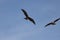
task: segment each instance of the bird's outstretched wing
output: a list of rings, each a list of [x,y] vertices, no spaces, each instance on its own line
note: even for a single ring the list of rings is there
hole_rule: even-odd
[[[27,12],[23,9],[21,9],[26,17],[28,17],[28,16]]]
[[[29,20],[34,24],[36,24],[34,20],[33,19],[29,17]]]
[[[46,27],[52,24],[53,23],[49,23],[44,26]]]
[[[58,22],[56,21],[60,20],[60,18],[57,19],[53,22]]]

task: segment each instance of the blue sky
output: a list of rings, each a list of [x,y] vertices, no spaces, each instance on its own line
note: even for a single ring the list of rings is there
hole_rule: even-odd
[[[60,40],[60,22],[56,22],[58,23],[54,26],[49,26],[46,28],[44,28],[45,25],[50,22],[60,17],[60,0],[0,0],[0,40]],[[33,18],[35,20],[36,24],[37,25],[35,25],[29,21],[27,21],[23,18],[26,16],[24,16],[22,11],[21,10],[22,8],[26,10],[28,12],[29,16]]]

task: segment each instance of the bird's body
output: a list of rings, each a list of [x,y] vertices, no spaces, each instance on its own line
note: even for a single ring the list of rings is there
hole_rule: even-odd
[[[29,20],[34,24],[36,24],[34,20],[30,17],[28,16],[27,12],[23,9],[21,9],[26,17],[23,19],[28,20]]]
[[[60,21],[60,18],[59,18],[55,20],[54,21],[49,23],[46,25],[44,26],[46,27],[50,25],[56,25],[56,23],[59,19]]]

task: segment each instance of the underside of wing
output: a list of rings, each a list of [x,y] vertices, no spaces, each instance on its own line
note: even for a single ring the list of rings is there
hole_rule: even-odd
[[[29,20],[34,24],[36,24],[34,20],[33,19],[29,17]]]
[[[53,22],[58,22],[56,21],[60,20],[60,18],[57,19]]]
[[[24,13],[24,14],[27,18],[28,16],[27,12],[23,9],[21,9]]]
[[[53,23],[49,23],[44,26],[46,27],[52,24]]]

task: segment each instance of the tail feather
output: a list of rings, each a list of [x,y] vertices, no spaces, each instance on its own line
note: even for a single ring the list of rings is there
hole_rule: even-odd
[[[26,20],[27,20],[27,18],[23,18]]]

